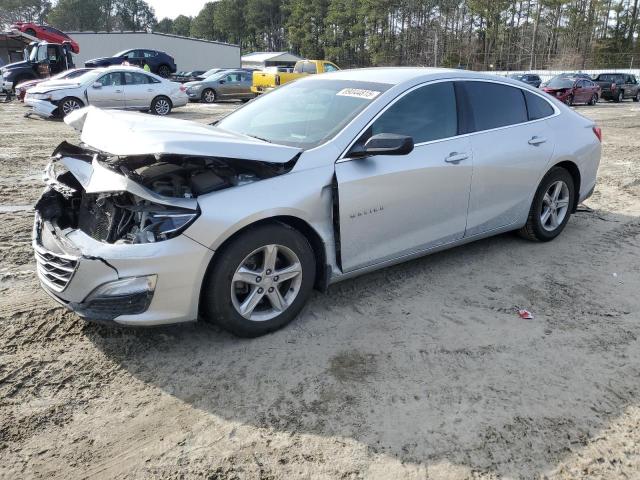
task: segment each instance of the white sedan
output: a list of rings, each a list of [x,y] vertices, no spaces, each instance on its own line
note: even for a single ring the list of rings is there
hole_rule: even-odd
[[[150,111],[156,115],[168,115],[173,108],[186,105],[188,101],[185,89],[181,84],[169,81],[159,76],[136,67],[115,66],[106,68],[95,69],[79,77],[70,80],[45,82],[29,90],[25,98],[25,104],[33,107],[33,113],[46,118],[55,116],[64,117],[71,112],[88,105],[109,109],[122,109],[144,111]]]

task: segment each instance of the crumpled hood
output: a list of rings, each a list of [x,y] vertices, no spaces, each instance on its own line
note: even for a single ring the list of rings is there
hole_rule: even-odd
[[[35,86],[31,90],[30,88],[30,93],[47,93],[56,90],[64,89],[69,88],[74,88],[81,84],[79,81],[71,79],[73,80],[50,80],[42,81]]]
[[[250,137],[196,122],[154,116],[147,114],[121,111],[103,110],[90,106],[73,112],[65,117],[65,123],[82,132],[81,140],[90,147],[115,156],[162,154],[174,154],[230,158],[277,163],[287,163],[303,151],[294,147],[272,144]]]

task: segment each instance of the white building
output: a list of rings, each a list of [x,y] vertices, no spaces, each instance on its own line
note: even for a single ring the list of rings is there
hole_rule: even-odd
[[[296,62],[303,59],[302,57],[286,52],[255,52],[242,56],[241,61],[243,68],[255,68],[262,69],[271,66],[294,66]]]
[[[236,45],[213,41],[153,32],[65,32],[80,44],[80,53],[74,56],[74,61],[77,66],[83,66],[86,60],[101,57],[109,57],[123,50],[139,48],[144,49],[151,49],[165,52],[174,58],[178,71],[205,70],[216,67],[227,68],[240,68],[240,47]]]

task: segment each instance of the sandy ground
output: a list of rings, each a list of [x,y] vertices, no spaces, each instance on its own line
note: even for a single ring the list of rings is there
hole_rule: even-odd
[[[41,189],[40,172],[53,148],[62,140],[78,141],[74,132],[61,122],[22,118],[25,108],[15,103],[0,106],[0,478],[78,479],[82,478],[331,479],[388,478],[454,479],[535,478],[588,479],[640,478],[640,105],[627,102],[579,108],[582,113],[598,120],[604,131],[604,154],[597,191],[554,243],[532,244],[509,233],[332,286],[327,294],[316,293],[299,319],[284,330],[256,340],[238,340],[212,326],[198,324],[158,329],[126,329],[88,324],[59,307],[38,289],[29,241],[33,214],[24,208],[34,203]],[[178,117],[208,122],[235,107],[231,105],[194,105],[173,114]],[[536,319],[520,320],[513,308],[529,307]]]

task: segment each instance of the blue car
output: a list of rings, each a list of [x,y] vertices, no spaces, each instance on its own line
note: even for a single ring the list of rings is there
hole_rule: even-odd
[[[85,66],[90,68],[103,67],[122,64],[126,62],[132,65],[137,65],[141,67],[147,64],[152,72],[157,74],[162,77],[167,78],[172,74],[176,73],[177,69],[174,58],[164,52],[160,51],[145,49],[130,49],[118,53],[111,57],[104,57],[89,60],[85,62]]]

